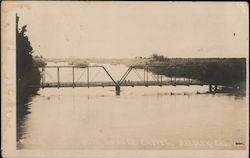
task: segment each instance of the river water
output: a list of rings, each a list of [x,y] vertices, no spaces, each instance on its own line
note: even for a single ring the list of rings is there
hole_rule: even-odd
[[[121,87],[121,96],[115,96],[115,87],[95,88],[45,88],[38,91],[38,95],[33,97],[31,101],[28,109],[30,113],[26,115],[21,125],[21,139],[17,140],[17,149],[246,149],[246,132],[247,110],[246,97],[226,94],[207,94],[208,86],[164,86],[162,87]],[[120,79],[127,69],[125,65],[110,65],[106,64],[105,67],[116,81]],[[111,81],[102,69],[94,68],[90,70],[90,81]],[[68,68],[60,70],[60,82],[68,82],[72,81],[72,70]],[[55,82],[57,78],[56,68],[46,71],[46,82]],[[81,82],[86,81],[86,70],[80,69],[75,71],[75,81]],[[143,75],[142,69],[135,72],[133,70],[126,80],[139,80]],[[67,63],[48,63],[48,65],[64,65]],[[155,79],[150,73],[149,80]]]

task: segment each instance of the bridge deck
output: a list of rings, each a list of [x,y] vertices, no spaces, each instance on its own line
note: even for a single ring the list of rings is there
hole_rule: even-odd
[[[42,87],[46,88],[61,87],[106,87],[117,86],[114,82],[110,81],[105,81],[101,82],[75,82],[77,83],[69,82],[60,82],[58,85],[58,82],[54,82],[46,83],[38,85],[32,85],[28,87],[38,87],[38,88]],[[146,82],[142,81],[131,81],[129,82],[124,82],[119,84],[118,86],[132,86],[130,87],[139,86],[173,86],[184,85],[188,86],[193,85],[209,85],[208,83],[204,83],[199,81],[191,81],[193,82],[187,81],[150,81]]]

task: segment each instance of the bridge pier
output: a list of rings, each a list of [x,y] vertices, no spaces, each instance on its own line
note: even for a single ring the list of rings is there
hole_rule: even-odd
[[[116,96],[119,96],[120,94],[120,86],[118,85],[117,84],[115,88],[116,92]]]
[[[215,92],[217,92],[218,88],[218,86],[216,85],[211,85],[210,83],[209,87],[209,91],[210,93]]]
[[[214,90],[216,93],[218,88],[217,85],[214,85]]]
[[[209,91],[211,94],[212,90],[212,85],[209,85]]]
[[[57,75],[58,85],[58,89],[60,86],[60,70],[58,66],[57,69]]]

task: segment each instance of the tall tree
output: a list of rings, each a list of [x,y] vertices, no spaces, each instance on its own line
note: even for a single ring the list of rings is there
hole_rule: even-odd
[[[34,84],[39,84],[40,80],[40,74],[39,69],[33,66],[36,65],[35,62],[32,57],[33,49],[29,40],[28,36],[26,35],[27,29],[27,25],[22,26],[20,30],[18,25],[19,21],[19,17],[20,16],[16,15],[16,69],[17,85],[20,88],[27,88],[27,85]]]
[[[19,27],[19,17],[20,16],[16,15],[16,85],[17,91],[16,96],[17,108],[17,131],[17,140],[19,140],[21,131],[18,128],[22,126],[19,125],[22,123],[23,118],[28,112],[28,103],[31,96],[35,95],[38,89],[34,89],[28,88],[28,85],[37,84],[39,84],[41,76],[38,67],[35,67],[35,62],[32,57],[33,49],[30,42],[28,37],[25,33],[27,32],[27,25],[22,26],[20,30]]]

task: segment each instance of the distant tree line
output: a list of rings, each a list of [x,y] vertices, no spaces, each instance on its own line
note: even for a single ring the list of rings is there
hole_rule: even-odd
[[[164,67],[158,68],[151,68],[151,71],[156,74],[164,75],[170,77],[184,77],[198,80],[209,83],[216,83],[222,85],[228,86],[239,87],[244,88],[246,81],[246,58],[219,58],[205,59],[191,58],[187,59],[181,58],[180,59],[176,58],[172,59],[173,58],[167,58],[161,55],[153,54],[150,59],[149,65],[161,65]]]

